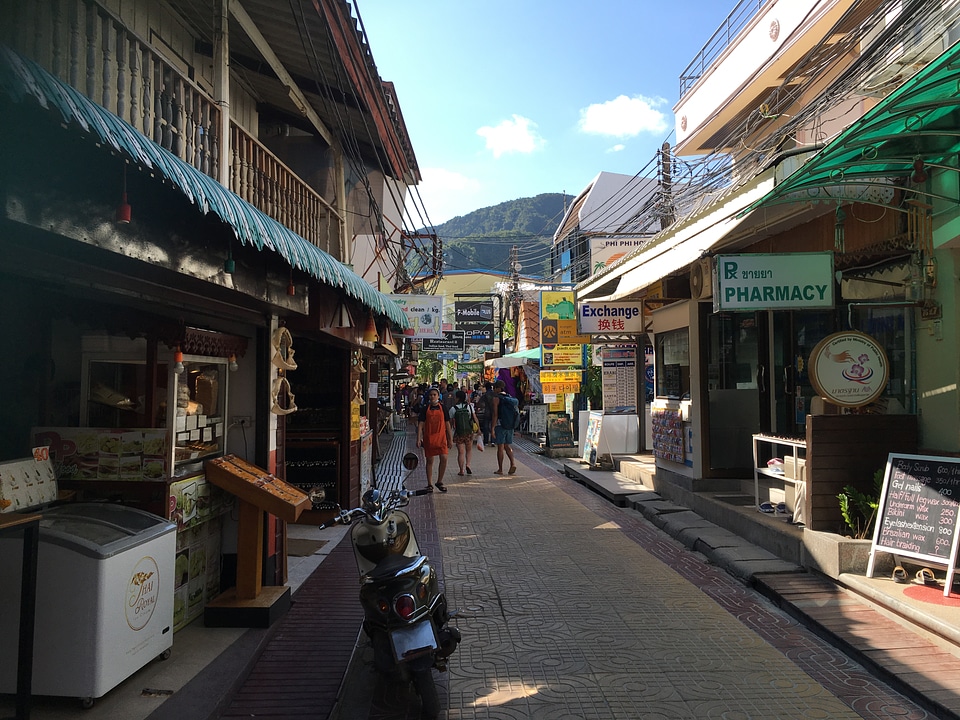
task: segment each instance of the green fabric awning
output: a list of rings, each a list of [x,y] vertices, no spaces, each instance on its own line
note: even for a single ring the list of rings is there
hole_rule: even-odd
[[[58,111],[66,125],[72,124],[93,136],[96,141],[126,156],[133,162],[156,171],[175,186],[204,214],[213,213],[231,228],[235,236],[242,244],[276,252],[293,267],[333,288],[341,290],[378,314],[386,316],[395,324],[404,329],[408,327],[407,319],[395,303],[333,257],[230,191],[216,181],[148,139],[123,120],[91,101],[74,88],[61,82],[38,65],[0,44],[0,91],[17,104],[29,96],[45,109]]]
[[[793,202],[822,201],[854,201],[894,207],[894,190],[907,187],[916,197],[930,201],[934,199],[957,200],[937,195],[928,182],[911,180],[919,165],[928,176],[930,168],[957,171],[957,155],[960,150],[960,44],[955,44],[919,71],[807,161],[804,165],[779,183],[771,192],[745,210],[743,215],[760,206]]]

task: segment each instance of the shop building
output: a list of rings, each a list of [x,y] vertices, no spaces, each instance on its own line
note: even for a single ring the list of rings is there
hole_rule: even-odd
[[[958,452],[958,427],[954,250],[957,212],[956,101],[947,88],[955,80],[957,9],[949,3],[740,2],[682,75],[674,146],[661,150],[659,188],[649,196],[660,217],[668,197],[671,222],[640,249],[578,285],[578,299],[643,300],[656,355],[656,386],[651,419],[658,480],[687,492],[726,492],[785,504],[809,529],[844,532],[837,496],[847,484],[867,491],[890,451],[951,455]],[[821,402],[811,356],[818,343],[837,332],[852,332],[867,334],[883,350],[885,381],[875,402],[863,405]],[[794,457],[792,469],[768,471],[767,459]]]
[[[369,386],[397,363],[407,319],[384,292],[405,282],[403,251],[434,251],[400,239],[405,192],[420,176],[391,84],[381,82],[362,31],[346,3],[325,0],[301,16],[229,2],[99,3],[66,1],[58,3],[3,3],[0,27],[0,195],[0,271],[6,291],[0,327],[16,346],[0,363],[10,383],[0,410],[0,461],[29,456],[38,444],[50,445],[61,488],[86,499],[121,501],[178,522],[175,625],[187,623],[231,581],[238,540],[232,496],[205,480],[205,461],[231,453],[306,490],[323,488],[327,497],[302,515],[306,523],[331,515],[333,504],[354,505],[371,476],[377,407]],[[262,584],[281,585],[286,581],[284,522],[266,517]]]

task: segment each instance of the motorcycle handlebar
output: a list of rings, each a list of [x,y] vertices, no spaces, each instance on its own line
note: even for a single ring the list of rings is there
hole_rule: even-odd
[[[339,524],[348,525],[352,523],[355,518],[363,515],[367,512],[362,506],[348,511],[340,510],[338,514],[329,521],[318,526],[318,529],[322,530]],[[402,490],[396,490],[390,493],[384,504],[388,506],[392,503],[412,497],[426,495],[432,493],[432,488],[424,488],[416,491]]]

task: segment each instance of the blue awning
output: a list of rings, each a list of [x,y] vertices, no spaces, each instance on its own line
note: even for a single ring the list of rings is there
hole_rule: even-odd
[[[61,82],[38,65],[0,44],[0,90],[15,102],[21,102],[27,97],[33,98],[42,108],[59,111],[65,124],[74,124],[93,136],[95,140],[128,157],[132,161],[155,171],[172,183],[204,214],[213,213],[229,226],[242,244],[276,252],[292,266],[331,287],[341,290],[378,314],[383,315],[402,328],[408,328],[408,320],[395,303],[333,257],[225,188],[219,183],[148,139],[123,120],[91,101],[74,88]]]

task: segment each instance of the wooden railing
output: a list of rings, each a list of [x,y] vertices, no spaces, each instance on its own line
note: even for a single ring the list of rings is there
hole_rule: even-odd
[[[227,184],[230,190],[320,248],[339,258],[339,241],[342,220],[328,202],[304,182],[261,143],[232,122],[230,139],[231,159],[231,175]]]
[[[331,205],[250,134],[231,122],[230,146],[225,149],[218,135],[220,109],[208,91],[194,82],[101,5],[83,0],[49,0],[3,4],[11,9],[0,25],[1,41],[37,63],[61,80],[133,126],[136,130],[183,161],[221,182],[224,186],[320,248],[338,256],[342,221]],[[219,153],[229,152],[230,177],[218,178]]]

